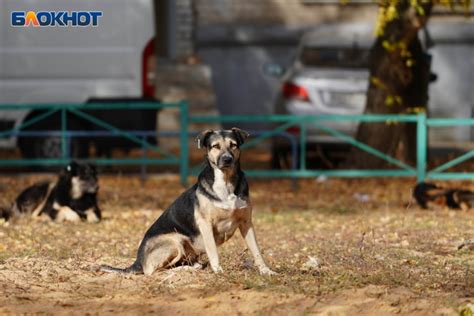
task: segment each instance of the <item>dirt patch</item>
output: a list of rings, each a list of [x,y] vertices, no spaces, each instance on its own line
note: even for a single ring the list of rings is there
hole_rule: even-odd
[[[474,248],[456,249],[463,240],[474,238],[474,211],[422,210],[410,203],[410,191],[414,181],[393,179],[342,180],[331,179],[322,183],[312,180],[299,181],[299,191],[293,193],[290,181],[251,181],[251,192],[255,207],[254,217],[258,238],[269,265],[280,274],[274,277],[261,277],[255,271],[240,236],[236,236],[219,249],[224,273],[216,276],[207,268],[200,270],[182,269],[157,272],[151,276],[106,274],[96,271],[99,263],[125,267],[132,262],[139,243],[146,229],[182,190],[176,177],[152,177],[142,186],[136,178],[106,176],[101,179],[100,203],[105,215],[104,221],[98,224],[61,225],[45,221],[24,220],[15,225],[0,224],[0,313],[93,314],[133,314],[156,313],[173,315],[254,314],[297,315],[304,314],[341,315],[458,315],[461,307],[474,302]],[[20,189],[44,176],[31,177],[4,177],[0,178],[1,204],[10,203]],[[448,184],[474,189],[470,182]]]

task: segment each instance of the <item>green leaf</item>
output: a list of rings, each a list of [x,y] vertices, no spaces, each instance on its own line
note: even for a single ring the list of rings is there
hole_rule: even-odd
[[[386,97],[385,101],[385,105],[390,106],[392,106],[393,105],[395,101],[393,96],[390,95]]]

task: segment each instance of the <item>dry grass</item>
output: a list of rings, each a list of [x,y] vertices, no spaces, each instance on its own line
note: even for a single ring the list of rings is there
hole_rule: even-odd
[[[168,314],[321,314],[334,315],[369,314],[373,315],[388,314],[458,314],[461,307],[474,302],[474,248],[457,249],[463,240],[474,238],[474,211],[462,212],[444,210],[424,211],[410,204],[410,192],[414,181],[391,179],[346,180],[331,179],[323,183],[308,179],[299,182],[300,191],[292,192],[290,181],[252,181],[251,190],[255,208],[254,218],[259,241],[269,265],[280,274],[275,277],[261,277],[250,267],[248,255],[239,236],[235,236],[219,250],[225,274],[215,276],[207,268],[201,271],[175,270],[157,272],[152,277],[105,274],[96,271],[97,264],[106,263],[125,267],[132,262],[139,242],[147,228],[182,190],[176,177],[151,178],[142,187],[136,178],[104,176],[101,180],[100,202],[106,219],[99,224],[60,225],[46,221],[24,221],[16,225],[0,224],[0,313],[59,313],[142,314],[148,312]],[[11,201],[21,188],[44,176],[27,177],[3,177],[0,181],[1,204]],[[353,196],[357,193],[369,194],[369,202],[360,202]],[[316,258],[320,266],[307,267],[308,256]],[[472,183],[449,183],[474,189]]]

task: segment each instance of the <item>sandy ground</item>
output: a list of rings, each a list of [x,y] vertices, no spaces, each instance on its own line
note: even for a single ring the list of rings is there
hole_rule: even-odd
[[[290,180],[251,181],[251,192],[255,207],[254,220],[260,245],[270,266],[280,274],[273,277],[262,277],[257,274],[241,239],[237,234],[219,250],[224,271],[222,275],[214,275],[208,266],[201,270],[183,268],[156,272],[153,276],[105,274],[97,270],[98,264],[125,266],[131,263],[144,232],[174,198],[183,190],[175,176],[150,178],[142,187],[137,178],[121,176],[103,176],[101,180],[100,202],[105,218],[100,224],[57,224],[49,221],[26,219],[17,224],[0,223],[0,314],[110,314],[213,315],[217,314],[234,315],[459,315],[474,307],[474,248],[456,249],[464,240],[474,238],[474,211],[422,210],[411,203],[410,192],[415,181],[395,179],[342,180],[330,179],[321,183],[314,180],[299,180],[299,191],[292,191]],[[34,181],[48,177],[42,175],[25,177],[5,176],[0,178],[1,205],[9,204],[20,190]],[[447,182],[442,185],[474,188],[471,182]]]

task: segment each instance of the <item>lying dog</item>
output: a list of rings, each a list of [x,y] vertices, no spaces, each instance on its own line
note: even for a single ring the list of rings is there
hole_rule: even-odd
[[[181,264],[192,264],[197,262],[201,254],[207,254],[212,270],[216,273],[222,272],[218,255],[217,248],[231,237],[238,228],[243,236],[261,274],[275,274],[264,261],[258,246],[252,221],[252,208],[249,195],[249,188],[244,174],[240,167],[240,148],[249,133],[236,128],[218,131],[206,130],[197,136],[198,147],[204,146],[207,150],[204,170],[199,174],[197,183],[182,194],[155,222],[147,231],[139,247],[135,262],[127,268],[123,269],[106,266],[101,266],[101,270],[107,272],[137,273],[152,274],[156,269],[172,267]]]
[[[419,205],[424,209],[430,208],[432,206],[438,206],[447,207],[453,209],[469,210],[474,204],[474,192],[468,190],[456,189],[445,189],[430,183],[421,182],[416,185],[413,191],[413,196]]]
[[[24,215],[30,214],[34,217],[45,215],[58,222],[66,221],[77,222],[81,220],[86,220],[89,222],[98,222],[101,218],[101,212],[97,203],[98,182],[96,168],[87,164],[78,164],[73,162],[60,172],[57,182],[39,182],[24,190],[16,199],[11,208],[6,208],[2,210],[0,216],[7,220],[19,218]]]

